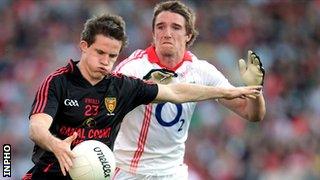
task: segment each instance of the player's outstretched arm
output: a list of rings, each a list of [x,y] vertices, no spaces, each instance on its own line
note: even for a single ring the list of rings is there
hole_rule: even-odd
[[[71,151],[70,146],[73,140],[75,140],[77,136],[77,133],[75,133],[71,136],[67,138],[64,140],[59,139],[52,135],[49,131],[49,129],[52,123],[52,118],[50,115],[43,113],[38,113],[40,114],[35,114],[30,117],[29,132],[30,139],[33,141],[42,148],[49,151],[53,152],[54,154],[57,158],[59,162],[61,170],[64,176],[65,174],[66,176],[66,172],[70,170],[70,168],[72,165],[72,158],[75,158],[75,154]]]
[[[223,98],[227,99],[242,98],[254,98],[260,95],[260,93],[262,86],[257,86],[235,87],[231,87],[227,88],[221,87],[216,87],[199,85],[182,83],[172,84],[166,85],[158,84],[159,90],[158,94],[154,102],[165,102],[167,101],[175,103],[191,102],[200,101],[211,99],[216,99]]]

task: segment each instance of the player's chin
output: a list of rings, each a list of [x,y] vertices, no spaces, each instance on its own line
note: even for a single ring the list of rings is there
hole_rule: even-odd
[[[174,49],[173,48],[175,47],[171,46],[162,46],[160,49],[162,55],[169,56],[173,55],[174,53]]]
[[[103,73],[99,71],[97,71],[93,73],[92,76],[93,79],[99,80],[105,77],[107,74]]]

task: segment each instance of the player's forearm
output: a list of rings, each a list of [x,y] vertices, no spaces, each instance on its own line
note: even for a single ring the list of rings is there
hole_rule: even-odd
[[[49,128],[51,124],[52,121],[47,119],[46,115],[40,114],[36,114],[38,115],[33,115],[30,120],[29,127],[29,136],[32,141],[33,141],[42,148],[49,151],[52,151],[53,148],[56,143],[59,143],[61,140],[55,137],[50,133]]]
[[[31,125],[31,123],[29,128],[30,136],[29,134],[30,138],[33,141],[42,148],[49,151],[52,151],[52,146],[53,148],[54,144],[58,142],[59,140],[55,137],[47,130],[42,128],[37,125]]]
[[[257,99],[248,99],[248,104],[246,108],[247,108],[246,112],[248,112],[248,116],[247,118],[249,121],[256,122],[263,120],[265,115],[266,111],[265,101],[263,96],[262,94],[259,96],[255,98]]]
[[[167,88],[169,89],[164,91],[166,92],[158,99],[156,100],[161,101],[169,101],[175,103],[191,102],[200,101],[204,100],[221,98],[225,97],[228,92],[226,88],[215,87],[205,86],[190,84],[170,84],[166,86],[162,85],[160,86],[163,86],[159,88],[165,87],[163,89]]]
[[[174,92],[176,95],[178,103],[184,102],[186,101],[191,102],[200,101],[204,100],[221,98],[225,97],[227,92],[226,88],[219,87],[203,86],[191,84],[182,84],[178,85],[176,84],[172,84]]]

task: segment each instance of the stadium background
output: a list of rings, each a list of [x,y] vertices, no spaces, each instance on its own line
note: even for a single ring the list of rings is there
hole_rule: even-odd
[[[247,50],[252,48],[260,55],[266,70],[264,93],[267,106],[267,115],[262,123],[249,123],[217,104],[208,101],[200,103],[194,115],[187,144],[186,161],[190,168],[190,179],[291,179],[320,179],[320,67],[320,1],[260,0],[249,0],[243,1],[229,0],[225,1],[189,0],[184,2],[193,7],[197,14],[197,25],[200,35],[192,48],[193,52],[201,58],[206,59],[220,69],[234,85],[241,85],[237,63],[238,57],[246,57]],[[19,179],[32,165],[31,161],[32,143],[28,138],[28,114],[37,88],[46,75],[60,66],[66,64],[68,58],[79,59],[79,51],[77,47],[82,26],[87,17],[105,12],[117,13],[125,18],[130,45],[121,53],[120,61],[136,48],[144,48],[150,45],[152,9],[157,0],[111,0],[107,1],[93,0],[87,1],[49,0],[45,1],[29,0],[0,0],[0,144],[8,143],[12,144],[12,179]]]

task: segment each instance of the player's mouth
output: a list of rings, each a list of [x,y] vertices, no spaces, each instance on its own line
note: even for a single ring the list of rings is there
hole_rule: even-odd
[[[100,67],[99,66],[98,71],[101,72],[103,74],[109,74],[109,72],[106,68]]]
[[[166,45],[173,45],[173,43],[169,42],[164,42],[161,44]]]

